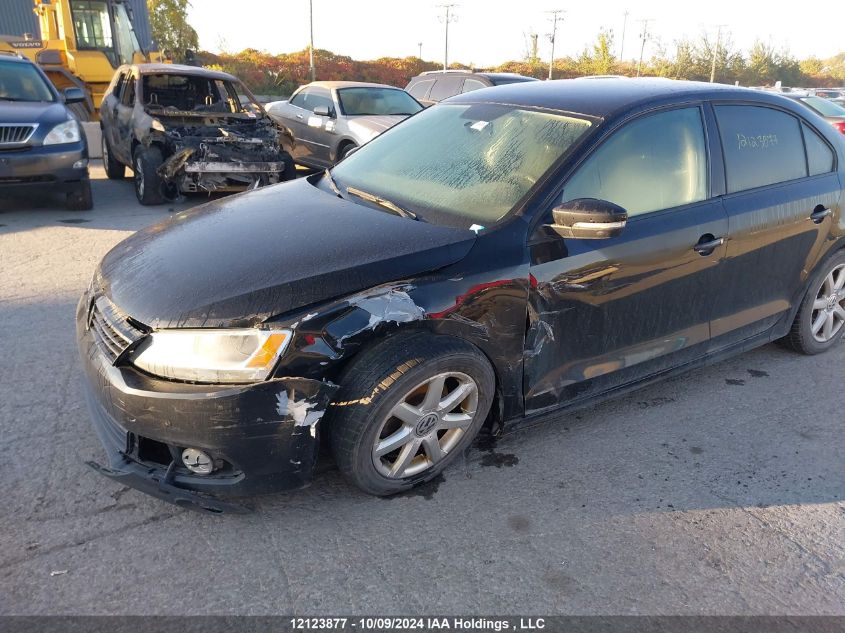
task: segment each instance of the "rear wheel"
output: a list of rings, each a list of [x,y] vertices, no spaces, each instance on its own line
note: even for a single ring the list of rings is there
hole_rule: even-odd
[[[117,161],[113,156],[106,138],[105,132],[103,129],[102,140],[102,158],[104,167],[108,178],[114,180],[122,179],[125,178],[125,166]]]
[[[162,152],[156,147],[138,147],[135,152],[133,164],[135,192],[138,200],[142,205],[154,205],[163,203],[166,199],[164,193],[164,182],[157,172],[158,167],[163,163]]]
[[[80,211],[93,209],[93,198],[90,181],[87,179],[82,181],[71,191],[66,194],[66,205],[69,210]]]
[[[790,332],[782,341],[791,349],[808,355],[817,354],[825,351],[837,343],[845,333],[845,253],[840,253],[827,262],[814,277],[798,310]]]
[[[487,359],[473,346],[461,340],[421,335],[388,341],[365,353],[346,371],[329,420],[330,444],[338,466],[344,475],[366,493],[384,496],[397,493],[437,476],[470,444],[483,424],[492,404],[495,382],[493,371]]]

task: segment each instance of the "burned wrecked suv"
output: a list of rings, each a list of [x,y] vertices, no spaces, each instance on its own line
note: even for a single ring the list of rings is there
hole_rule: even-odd
[[[140,64],[120,67],[106,93],[100,109],[102,134],[103,162],[109,179],[124,178],[126,165],[133,169],[136,194],[142,205],[158,204],[181,193],[237,191],[293,179],[296,167],[286,149],[293,141],[273,122],[246,87],[235,76],[198,67],[158,64]]]

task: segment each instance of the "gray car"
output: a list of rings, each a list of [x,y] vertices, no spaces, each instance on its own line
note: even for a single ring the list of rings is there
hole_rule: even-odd
[[[298,89],[289,100],[270,103],[264,106],[271,117],[290,131],[295,143],[291,153],[296,162],[311,168],[330,167],[354,149],[364,144],[407,117],[423,109],[422,105],[402,89],[382,84],[355,82],[333,81],[329,82],[314,82]]]

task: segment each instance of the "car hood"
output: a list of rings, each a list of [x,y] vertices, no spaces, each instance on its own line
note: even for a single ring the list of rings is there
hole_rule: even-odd
[[[408,115],[381,115],[379,116],[362,116],[350,117],[348,120],[348,125],[350,132],[362,139],[368,139],[381,133],[405,119]]]
[[[149,327],[238,327],[257,324],[271,317],[392,281],[407,278],[457,262],[465,256],[475,240],[475,234],[466,230],[437,226],[400,217],[336,197],[313,186],[306,178],[223,199],[177,215],[168,221],[141,230],[112,249],[101,262],[95,283],[125,313]]]
[[[68,114],[64,104],[56,102],[12,102],[0,100],[0,124],[16,124],[37,123],[43,125],[57,124],[68,119]]]

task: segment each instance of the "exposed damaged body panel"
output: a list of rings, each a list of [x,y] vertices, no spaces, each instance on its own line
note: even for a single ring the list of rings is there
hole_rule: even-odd
[[[154,114],[165,131],[150,130],[149,137],[140,137],[143,144],[162,143],[167,157],[157,171],[164,180],[182,192],[205,192],[241,190],[245,188],[275,184],[291,177],[291,162],[284,160],[279,131],[269,118],[197,115],[189,113]]]

